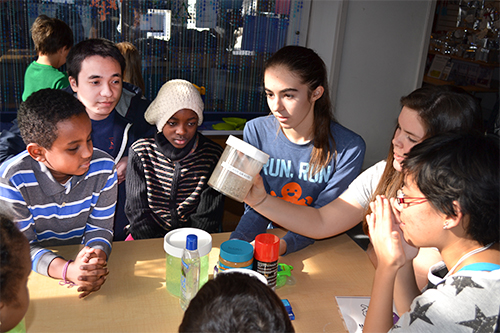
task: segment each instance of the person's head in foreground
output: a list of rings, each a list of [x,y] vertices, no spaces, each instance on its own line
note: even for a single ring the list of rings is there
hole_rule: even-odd
[[[7,217],[0,215],[0,332],[6,332],[12,329],[18,325],[26,314],[29,303],[29,294],[27,286],[28,279],[31,269],[30,247],[26,238],[13,222]]]
[[[274,291],[255,277],[246,274],[232,273],[219,274],[214,280],[208,281],[191,301],[186,311],[182,322],[179,328],[179,332],[295,332],[286,310],[281,300]]]
[[[21,135],[27,146],[28,152],[32,158],[44,164],[49,170],[57,182],[64,183],[73,175],[82,175],[88,171],[93,153],[93,149],[91,137],[91,122],[83,104],[67,92],[55,89],[42,89],[32,94],[26,101],[21,104],[17,117]]]
[[[499,168],[500,164],[498,140],[479,134],[462,134],[450,133],[433,137],[414,147],[407,156],[403,163],[404,185],[399,197],[412,197],[421,199],[408,199],[399,205],[401,221],[400,227],[403,232],[405,240],[411,245],[419,247],[437,247],[441,253],[448,247],[457,247],[458,244],[463,243],[480,246],[499,242],[500,227],[499,208]]]
[[[202,124],[204,104],[200,94],[196,87],[188,81],[179,79],[167,81],[158,92],[157,96],[148,108],[145,114],[146,121],[157,127],[158,133],[162,133],[171,145],[178,149],[182,149],[188,145],[196,136],[198,126]]]

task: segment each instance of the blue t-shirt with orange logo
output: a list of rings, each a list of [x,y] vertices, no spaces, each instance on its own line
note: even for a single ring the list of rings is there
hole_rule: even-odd
[[[244,140],[269,155],[269,160],[260,173],[263,179],[266,190],[272,195],[295,204],[319,208],[332,201],[345,191],[350,183],[357,177],[361,170],[365,151],[365,142],[359,135],[337,123],[331,121],[331,131],[335,141],[331,146],[336,148],[337,156],[328,165],[313,176],[310,175],[310,158],[314,143],[296,144],[288,140],[281,130],[278,122],[273,115],[253,119],[245,125],[244,134]],[[245,212],[231,238],[235,238],[252,241],[257,234],[265,232],[270,221],[246,205]],[[294,252],[312,244],[314,240],[288,231],[284,238],[287,243],[287,253]]]

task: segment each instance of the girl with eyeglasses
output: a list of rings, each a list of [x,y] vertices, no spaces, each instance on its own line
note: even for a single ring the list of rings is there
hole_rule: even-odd
[[[403,162],[402,173],[404,180],[402,189],[396,199],[378,195],[370,205],[372,213],[366,216],[372,242],[377,258],[377,264],[369,307],[363,328],[363,332],[482,332],[497,332],[499,328],[500,288],[500,261],[499,240],[500,236],[499,191],[499,140],[480,135],[448,133],[427,139],[413,148]],[[429,280],[432,284],[422,294],[415,281],[412,262],[420,247],[436,247],[444,260],[430,268]],[[395,306],[402,318],[393,326],[392,315],[393,293]]]

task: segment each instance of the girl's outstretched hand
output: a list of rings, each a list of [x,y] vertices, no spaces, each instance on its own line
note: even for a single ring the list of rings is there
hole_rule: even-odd
[[[251,207],[260,203],[264,200],[267,195],[262,178],[258,173],[254,178],[254,181],[252,186],[249,192],[243,201]]]
[[[404,265],[406,261],[405,252],[403,248],[404,238],[403,240],[389,201],[383,196],[377,196],[375,200],[369,204],[373,212],[366,217],[369,226],[370,238],[372,243],[377,257],[377,268],[393,268],[398,269]]]

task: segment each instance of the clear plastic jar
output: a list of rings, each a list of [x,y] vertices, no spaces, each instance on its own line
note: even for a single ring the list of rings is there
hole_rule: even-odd
[[[177,297],[180,297],[181,264],[181,258],[186,242],[186,238],[188,234],[195,234],[198,238],[198,249],[200,257],[200,288],[208,281],[209,261],[209,254],[212,248],[212,238],[210,234],[203,230],[195,228],[178,228],[180,229],[175,229],[166,234],[164,238],[164,247],[166,254],[166,287],[169,293]]]
[[[267,163],[269,156],[246,142],[230,135],[226,142],[226,147],[213,172],[208,182],[211,187],[237,201],[242,203],[253,183],[253,178],[259,173],[263,166]]]

